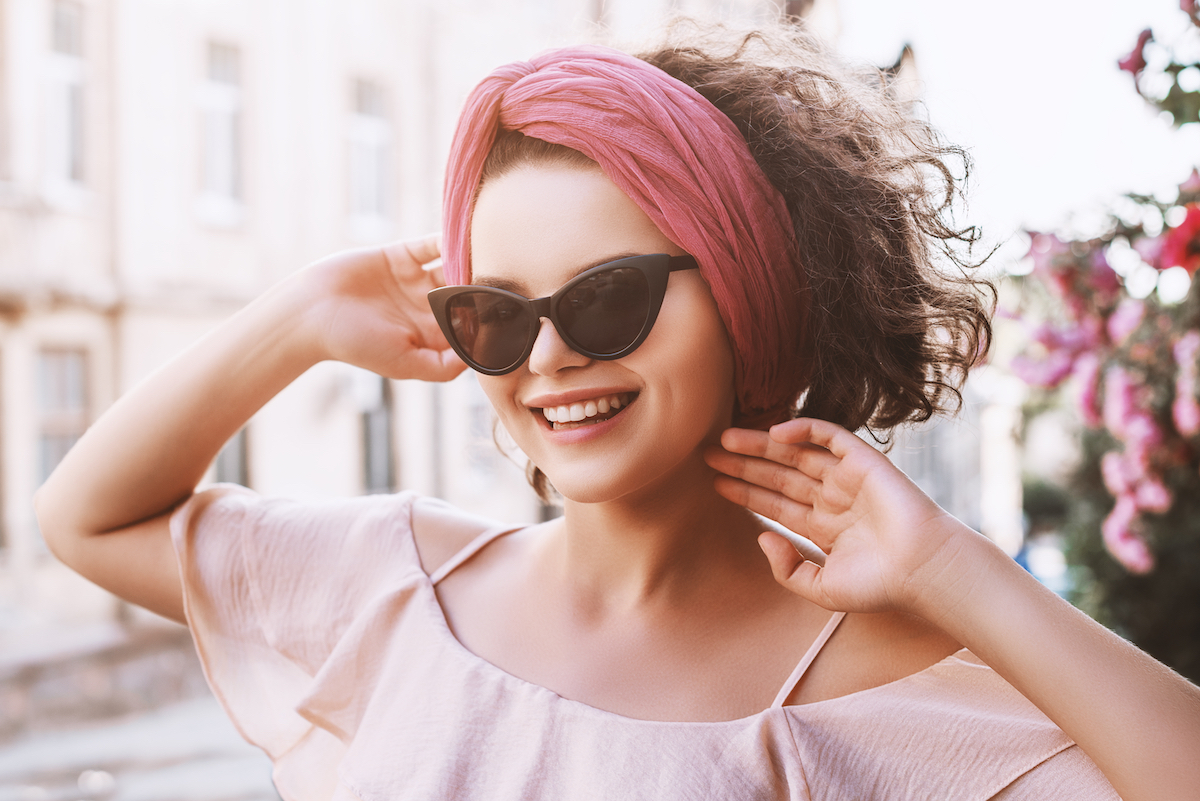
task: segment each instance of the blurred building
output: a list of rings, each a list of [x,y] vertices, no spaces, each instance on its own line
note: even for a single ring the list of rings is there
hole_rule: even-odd
[[[493,67],[555,45],[594,39],[602,28],[618,41],[636,41],[672,12],[712,14],[743,22],[806,14],[831,35],[836,29],[836,5],[830,0],[482,0],[170,0],[0,0],[0,714],[9,730],[39,712],[30,706],[39,677],[25,668],[64,653],[129,642],[123,625],[135,612],[55,562],[39,536],[29,498],[74,442],[116,398],[275,282],[329,252],[436,230],[443,166],[456,114],[468,90]],[[209,472],[213,480],[240,482],[266,494],[319,498],[414,488],[505,520],[532,521],[547,513],[525,483],[521,456],[505,457],[494,446],[491,410],[470,374],[444,386],[389,381],[343,364],[319,364],[264,408],[224,449]]]
[[[28,729],[60,728],[83,716],[110,717],[205,692],[183,628],[127,625],[147,618],[56,563],[39,536],[30,501],[33,492],[92,421],[119,396],[272,284],[329,252],[437,230],[443,166],[457,112],[469,89],[493,67],[556,45],[596,39],[635,43],[671,13],[715,14],[741,23],[802,16],[819,35],[837,38],[836,0],[240,0],[0,0],[0,742]],[[265,407],[219,455],[208,477],[242,483],[262,493],[311,498],[411,489],[444,497],[461,507],[515,523],[548,514],[525,483],[523,458],[497,450],[490,407],[470,373],[446,385],[388,381],[345,365],[326,363],[314,368]],[[962,419],[899,434],[893,456],[939,503],[1001,540],[1013,534],[1012,403],[995,401],[1003,392],[985,382],[969,389]],[[908,49],[891,70],[906,92],[920,84]],[[13,769],[0,752],[0,786]],[[8,755],[23,764],[30,758],[19,748]],[[81,747],[76,768],[92,757]]]

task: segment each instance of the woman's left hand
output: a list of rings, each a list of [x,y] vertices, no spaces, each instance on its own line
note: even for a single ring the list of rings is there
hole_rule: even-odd
[[[802,557],[783,536],[769,531],[760,536],[760,545],[770,560],[776,580],[796,593],[827,609],[855,612],[905,611],[918,614],[964,577],[949,569],[962,536],[972,533],[930,499],[881,453],[837,424],[811,419],[798,419],[774,426],[767,432],[730,428],[721,437],[723,449],[712,448],[705,454],[708,464],[723,474],[716,479],[716,490],[728,499],[781,524],[812,541],[828,555],[823,567]]]
[[[1195,799],[1200,777],[1200,689],[1054,595],[995,546],[954,519],[917,488],[886,457],[849,432],[831,423],[801,418],[775,426],[769,432],[729,429],[706,455],[707,463],[722,473],[715,485],[723,497],[779,522],[814,542],[828,555],[823,567],[805,559],[779,534],[765,533],[759,537],[777,580],[800,595],[828,609],[855,612],[904,611],[920,615],[975,654],[1042,711],[1095,762],[1123,799]]]

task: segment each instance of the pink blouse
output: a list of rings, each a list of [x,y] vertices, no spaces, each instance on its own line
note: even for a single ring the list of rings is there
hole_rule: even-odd
[[[209,683],[242,735],[271,756],[277,789],[286,801],[430,799],[810,799],[814,801],[1030,799],[1118,799],[1088,757],[1021,695],[966,650],[890,684],[815,704],[781,705],[840,619],[836,614],[769,709],[745,718],[718,722],[658,722],[628,718],[575,702],[505,672],[467,650],[453,636],[434,591],[435,582],[506,529],[488,531],[430,578],[421,567],[412,534],[413,503],[441,503],[407,494],[312,503],[263,498],[239,488],[219,487],[196,495],[170,521],[184,587],[187,616]]]

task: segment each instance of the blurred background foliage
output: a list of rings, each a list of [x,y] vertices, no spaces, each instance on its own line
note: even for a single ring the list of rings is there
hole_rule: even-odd
[[[1010,312],[1028,328],[1030,346],[1013,360],[1012,369],[1033,388],[1025,411],[1030,417],[1050,408],[1070,407],[1080,423],[1080,460],[1062,484],[1037,479],[1026,484],[1024,505],[1031,532],[1061,530],[1072,577],[1071,601],[1192,680],[1200,681],[1200,318],[1200,282],[1193,280],[1200,266],[1200,172],[1194,171],[1171,197],[1130,194],[1114,202],[1106,231],[1089,240],[1030,231],[1029,274],[1018,278],[1018,303]],[[1200,21],[1196,0],[1182,0],[1179,7],[1192,23],[1184,36],[1170,43],[1156,41],[1152,30],[1144,30],[1118,67],[1132,75],[1135,90],[1177,127],[1200,124]]]

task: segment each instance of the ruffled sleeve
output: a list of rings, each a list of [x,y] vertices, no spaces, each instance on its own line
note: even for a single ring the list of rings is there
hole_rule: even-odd
[[[413,495],[372,496],[318,503],[263,498],[244,488],[221,485],[193,496],[172,515],[171,532],[183,584],[185,611],[208,682],[244,738],[265,750],[275,763],[278,777],[282,761],[292,763],[289,776],[306,775],[307,790],[284,796],[290,798],[331,798],[341,746],[332,734],[318,730],[298,709],[336,645],[371,600],[423,574],[411,533]]]
[[[928,669],[892,683],[840,698],[789,708],[793,739],[807,772],[820,780],[811,793],[814,801],[860,801],[867,798],[905,801],[934,798],[961,801],[1032,801],[1051,798],[1068,801],[1120,801],[1109,783],[1081,750],[1037,708],[968,650],[962,650]]]

